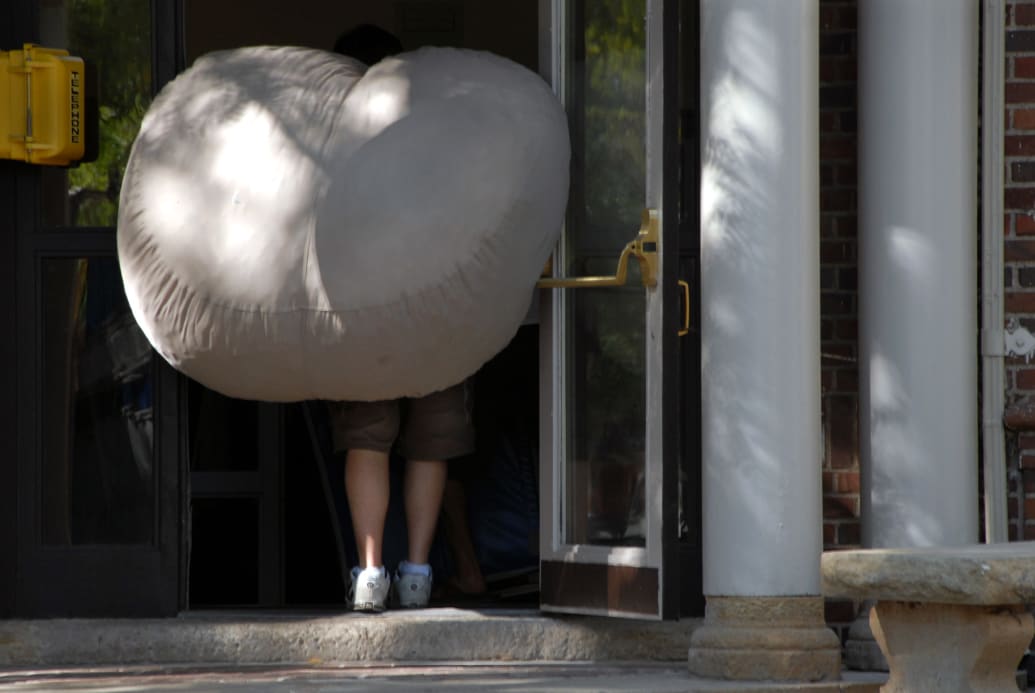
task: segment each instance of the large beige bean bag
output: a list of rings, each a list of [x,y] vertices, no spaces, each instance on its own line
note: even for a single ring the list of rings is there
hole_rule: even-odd
[[[349,58],[313,49],[256,47],[208,54],[164,88],[148,111],[131,154],[122,187],[117,246],[127,295],[136,319],[158,352],[177,368],[212,389],[240,398],[286,402],[314,398],[368,400],[421,395],[461,381],[506,345],[521,324],[539,274],[558,236],[567,199],[569,147],[565,113],[545,83],[533,72],[492,54],[433,47],[387,59],[368,69]]]

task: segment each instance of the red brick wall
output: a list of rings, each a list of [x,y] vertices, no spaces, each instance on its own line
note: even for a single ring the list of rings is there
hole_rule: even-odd
[[[1006,48],[1005,189],[1004,249],[1006,257],[1004,272],[1006,316],[1035,334],[1035,2],[1013,2],[1007,6]],[[1011,539],[1035,539],[1035,433],[1018,433],[1008,437],[1007,464],[1011,471],[1009,512]],[[1035,399],[1035,358],[1030,363],[1019,357],[1007,357],[1007,389],[1008,405]],[[1019,495],[1024,497],[1024,528],[1020,528]],[[1022,483],[1025,489],[1018,495],[1018,487]]]
[[[857,150],[856,71],[856,0],[822,0],[820,6],[820,92],[821,276],[822,402],[824,445],[823,481],[824,497],[824,543],[827,547],[857,545],[860,540],[859,509],[857,322],[856,175]]]
[[[860,543],[859,498],[857,325],[857,203],[856,180],[857,157],[856,60],[856,0],[820,0],[820,109],[821,291],[822,412],[824,448],[823,471],[823,535],[825,548],[854,546]],[[852,602],[827,600],[826,620],[843,638],[856,613]]]

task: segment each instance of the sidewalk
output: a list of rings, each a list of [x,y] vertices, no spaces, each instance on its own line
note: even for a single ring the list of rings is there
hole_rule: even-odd
[[[558,691],[616,693],[644,692],[671,693],[875,693],[883,677],[856,675],[848,682],[803,685],[729,683],[692,679],[683,667],[673,665],[569,663],[489,664],[436,663],[395,665],[336,667],[313,667],[147,668],[109,669],[97,668],[0,671],[0,692],[74,691],[84,693],[133,693],[139,691],[158,693],[200,693],[210,691],[262,693],[332,693],[441,691],[519,693],[534,693]]]
[[[874,693],[883,676],[848,676],[845,682],[802,685],[732,683],[694,679],[687,672],[687,649],[691,634],[701,621],[659,622],[545,614],[531,609],[493,610],[439,608],[414,612],[396,611],[378,615],[323,612],[191,612],[170,619],[65,619],[0,621],[0,692],[75,691],[85,693],[244,691],[259,693],[319,693],[373,691],[492,691],[514,693],[549,691],[752,693]]]

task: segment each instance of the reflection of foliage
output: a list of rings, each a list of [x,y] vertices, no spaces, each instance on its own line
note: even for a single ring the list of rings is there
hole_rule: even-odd
[[[151,54],[150,3],[144,0],[67,0],[68,24],[68,45],[71,52],[98,67],[100,126],[98,159],[69,171],[69,191],[73,223],[79,225],[114,226],[121,182],[129,150],[151,98]]]
[[[644,199],[645,174],[646,38],[646,0],[583,0],[585,63],[574,65],[573,85],[578,92],[573,102],[582,109],[581,119],[576,118],[574,144],[582,185],[582,209],[573,209],[573,273],[612,273],[620,249],[635,233]],[[643,291],[637,288],[581,292],[571,297],[574,315],[572,330],[577,373],[576,457],[591,460],[594,465],[626,464],[642,461],[644,447],[645,401],[644,308]]]
[[[576,302],[581,329],[575,339],[578,351],[580,380],[575,395],[576,412],[573,458],[575,464],[569,482],[586,493],[589,514],[585,540],[591,543],[642,545],[642,528],[636,519],[643,516],[644,487],[637,482],[644,467],[646,410],[644,360],[644,311],[642,290],[635,288],[579,291]]]
[[[585,46],[586,60],[584,81],[585,133],[585,184],[586,220],[589,227],[629,236],[629,227],[634,230],[643,202],[645,163],[645,49],[646,45],[645,0],[587,0],[585,4]]]
[[[643,428],[645,419],[644,324],[644,305],[641,291],[637,289],[607,289],[600,291],[581,291],[576,302],[582,329],[577,337],[577,348],[582,359],[581,370],[583,381],[580,406],[584,408],[582,425],[586,428],[578,437],[587,447],[584,452],[593,457],[611,456],[620,459],[642,451],[644,443]]]

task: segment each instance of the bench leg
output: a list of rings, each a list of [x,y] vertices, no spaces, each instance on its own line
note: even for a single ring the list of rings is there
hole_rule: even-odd
[[[992,607],[930,603],[881,601],[871,610],[870,621],[873,633],[889,664],[890,675],[887,684],[880,690],[885,693],[1014,693],[1018,691],[1016,680],[1017,667],[1032,638],[1035,627],[1031,613],[1021,606]]]

